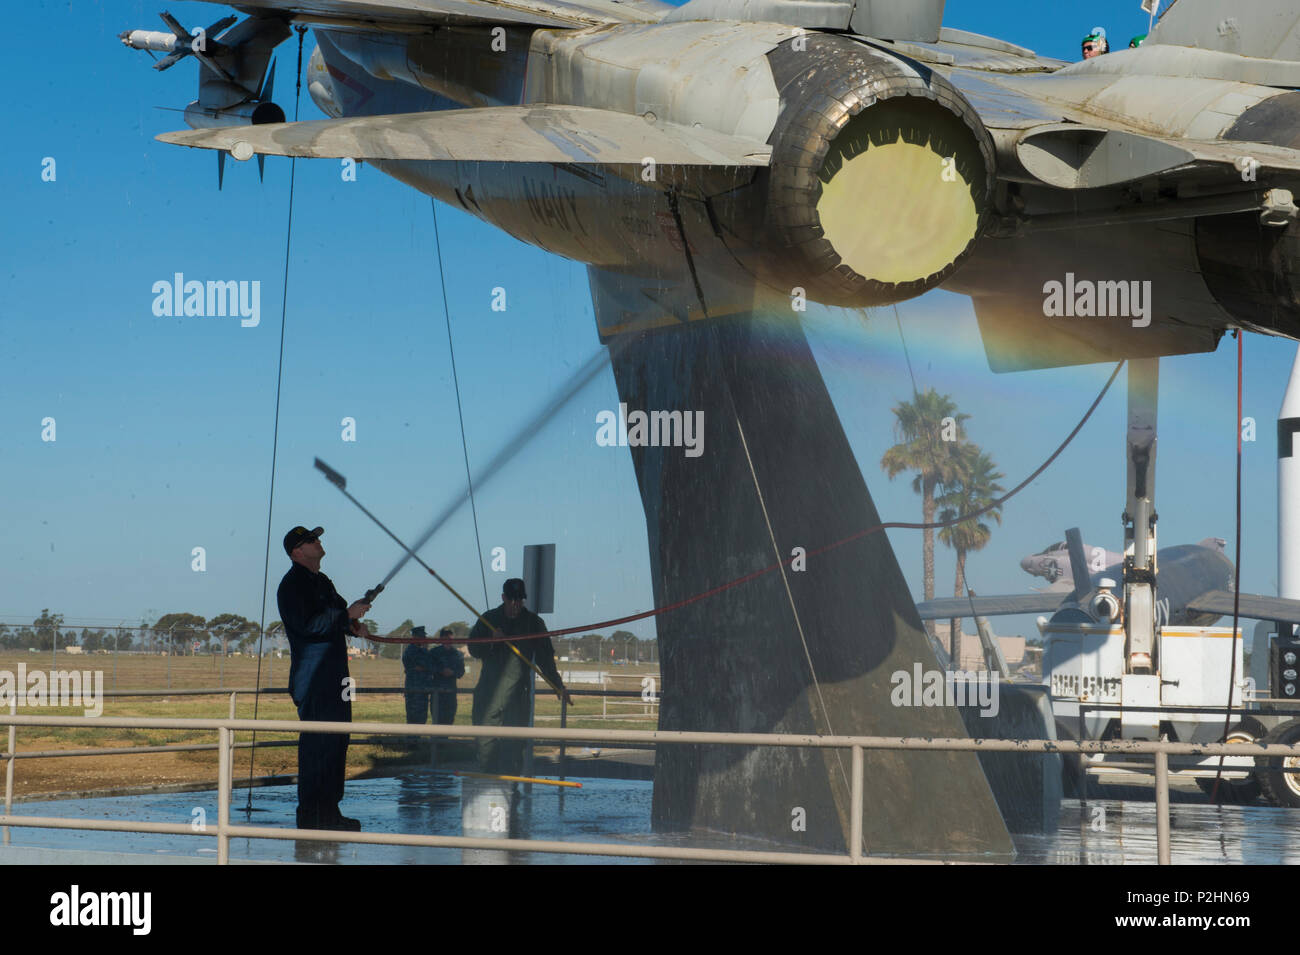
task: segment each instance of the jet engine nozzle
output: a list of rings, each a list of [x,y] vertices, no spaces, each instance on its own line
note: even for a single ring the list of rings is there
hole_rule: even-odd
[[[958,267],[984,229],[995,177],[994,147],[990,134],[963,95],[937,74],[907,60],[844,37],[820,34],[789,41],[767,55],[782,95],[780,112],[771,140],[773,151],[768,180],[767,216],[769,268],[784,281],[806,288],[808,297],[824,303],[852,307],[888,304],[919,295],[944,282]]]

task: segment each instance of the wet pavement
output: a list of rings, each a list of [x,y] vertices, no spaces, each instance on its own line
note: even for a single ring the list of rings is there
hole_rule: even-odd
[[[583,789],[563,790],[540,786],[518,799],[510,826],[512,836],[533,839],[744,849],[777,848],[766,843],[721,835],[652,833],[650,824],[652,783],[644,780],[582,779]],[[1156,814],[1154,802],[1136,799],[1065,800],[1057,833],[1015,836],[1019,864],[1114,865],[1156,862]],[[1172,853],[1175,864],[1273,864],[1300,862],[1300,812],[1259,806],[1223,806],[1177,802],[1171,806]],[[360,820],[366,832],[463,835],[463,829],[462,779],[445,773],[413,772],[395,777],[349,781],[342,811]],[[304,843],[286,840],[231,839],[231,862],[259,863],[410,864],[509,863],[520,864],[647,863],[655,860],[417,847]],[[82,862],[105,861],[150,862],[215,861],[215,840],[198,836],[10,828],[0,862],[69,861],[69,853],[80,853]],[[177,823],[214,827],[217,811],[216,791],[26,802],[14,807],[14,814]],[[252,812],[246,812],[248,790],[237,790],[232,803],[232,823],[285,828],[293,826],[297,791],[293,785],[253,789]]]
[[[1263,806],[1214,805],[1204,802],[1170,804],[1171,861],[1175,864],[1286,864],[1300,862],[1300,811]],[[1108,865],[1156,864],[1156,807],[1154,801],[1102,799],[1083,803],[1078,800],[1063,801],[1059,830],[1053,835],[1016,835],[1017,864]]]

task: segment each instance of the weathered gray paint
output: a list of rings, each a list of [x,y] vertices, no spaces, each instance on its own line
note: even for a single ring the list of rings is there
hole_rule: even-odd
[[[658,164],[766,166],[771,148],[765,143],[667,123],[651,124],[636,116],[604,110],[567,106],[525,106],[455,110],[271,124],[248,127],[196,130],[162,134],[158,138],[167,143],[212,149],[234,150],[246,143],[252,153],[309,158],[336,158],[484,162],[631,164],[640,168],[647,158]]]
[[[328,26],[333,25],[372,30],[376,28],[398,30],[452,24],[500,23],[539,26],[580,27],[603,23],[634,21],[655,22],[672,6],[651,0],[584,0],[577,2],[562,0],[239,0],[237,7],[246,12],[261,12],[280,15],[292,11],[296,20]]]
[[[1178,0],[1163,15],[1144,45],[1163,44],[1214,50],[1253,57],[1300,61],[1300,11],[1293,0],[1249,0],[1245,4],[1234,0]]]
[[[839,31],[847,30],[888,40],[910,40],[934,42],[939,39],[945,0],[692,0],[664,16],[663,22],[706,20],[779,23],[809,29]]]
[[[1069,75],[1096,75],[1123,74],[1183,77],[1194,76],[1201,79],[1218,80],[1284,88],[1300,87],[1300,62],[1247,57],[1223,52],[1174,46],[1145,44],[1141,48],[1120,50],[1110,54],[1070,64],[1064,71]]]
[[[975,74],[973,78],[1023,96],[1043,108],[1058,111],[1070,120],[1176,139],[1213,140],[1224,134],[1243,110],[1279,93],[1277,89],[1249,84],[1199,78],[1192,76],[1179,77],[1073,73],[1061,71],[1046,75]],[[961,89],[963,85],[962,76],[954,73],[951,80]]]
[[[537,31],[532,42],[525,102],[577,104],[639,115],[652,114],[658,119],[687,126],[699,125],[723,133],[766,142],[774,127],[780,100],[765,55],[798,32],[793,27],[767,23],[671,22],[653,26],[631,25],[584,31]],[[664,69],[664,50],[672,50],[673,69]]]
[[[1165,141],[1112,130],[1064,124],[1027,130],[1017,141],[1017,156],[1024,169],[1040,182],[1063,189],[1088,189],[1121,184],[1172,170],[1193,160],[1193,154]]]
[[[1034,52],[1027,48],[993,37],[948,27],[942,27],[939,34],[939,43],[975,47],[1000,52],[1019,58],[1035,58]]]
[[[697,20],[717,20],[778,23],[809,29],[843,30],[848,28],[853,9],[852,0],[691,0],[664,16],[663,22],[679,22]]]
[[[936,42],[939,38],[945,4],[945,0],[856,0],[850,22],[852,32],[889,39]]]

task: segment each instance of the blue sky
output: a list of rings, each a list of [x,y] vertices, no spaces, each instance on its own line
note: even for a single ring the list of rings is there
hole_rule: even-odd
[[[157,3],[20,4],[8,13],[12,36],[59,38],[13,45],[6,53],[14,90],[6,106],[7,148],[0,157],[0,461],[0,623],[28,623],[46,606],[78,625],[134,623],[172,611],[261,616],[290,163],[271,159],[261,184],[254,164],[232,164],[218,193],[212,156],[156,143],[155,134],[184,126],[176,111],[194,97],[194,66],[186,62],[161,75],[116,39],[123,28],[161,28]],[[294,522],[325,525],[325,570],[349,599],[378,581],[399,556],[395,547],[311,468],[317,455],[348,476],[350,490],[402,537],[415,538],[465,481],[429,199],[365,166],[347,183],[334,161],[298,163],[267,617],[275,620],[274,589],[287,564],[278,540]],[[595,445],[595,415],[619,402],[606,370],[477,496],[482,546],[507,548],[507,574],[487,572],[490,606],[528,543],[556,542],[559,562],[553,627],[570,627],[651,607],[644,522],[628,451]],[[584,268],[523,244],[453,209],[437,209],[471,465],[480,465],[598,348]],[[1100,366],[1002,376],[988,372],[969,301],[940,291],[899,307],[917,382],[949,394],[970,417],[969,434],[992,454],[1011,487],[1051,453],[1091,401],[1111,369]],[[1232,536],[1236,347],[1227,339],[1216,354],[1164,361],[1157,499],[1163,545]],[[1020,592],[1036,582],[1018,564],[1078,524],[1088,543],[1119,549],[1123,491],[1124,389],[1117,386],[1079,439],[1047,473],[1009,505],[988,549],[970,558],[967,578],[982,593]],[[869,315],[810,308],[807,332],[883,518],[917,521],[920,507],[907,479],[885,479],[879,460],[893,440],[891,406],[912,392],[892,309]],[[1276,592],[1275,420],[1296,344],[1251,335],[1246,341],[1246,412],[1259,422],[1259,441],[1246,445],[1243,590]],[[1147,26],[1137,2],[1070,4],[949,0],[946,22],[1072,59],[1089,27],[1104,24],[1118,44]],[[196,279],[260,280],[261,324],[244,329],[236,319],[154,317],[152,284],[179,272]],[[467,616],[424,572],[408,565],[372,611],[385,631],[407,617],[432,625]],[[484,599],[467,508],[421,554],[476,605]],[[914,593],[920,593],[920,535],[905,530],[890,535]],[[211,4],[175,3],[167,7],[186,25],[208,24],[228,10]],[[282,46],[277,99],[292,116],[292,43]],[[952,593],[952,555],[939,548],[937,591]],[[495,286],[507,288],[507,311],[489,308]],[[342,441],[343,418],[356,419],[357,441]],[[206,549],[206,571],[190,569],[195,546]],[[56,161],[56,181],[40,180],[45,156]],[[55,418],[57,441],[40,440],[46,417]],[[321,116],[303,91],[302,119]],[[1025,633],[1025,620],[998,629]]]

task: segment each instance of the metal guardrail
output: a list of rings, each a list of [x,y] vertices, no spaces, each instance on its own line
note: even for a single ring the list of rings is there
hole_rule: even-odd
[[[862,827],[864,750],[1045,753],[1092,753],[1149,754],[1155,757],[1158,862],[1170,864],[1169,755],[1245,755],[1300,756],[1300,745],[1214,744],[1132,741],[1078,741],[927,738],[665,731],[547,729],[503,727],[456,727],[382,723],[335,723],[283,720],[133,718],[24,716],[0,714],[0,725],[9,725],[11,741],[17,726],[83,727],[217,731],[218,737],[218,822],[214,832],[193,829],[189,824],[151,823],[12,815],[7,804],[0,826],[158,833],[217,838],[218,864],[228,864],[230,838],[258,838],[457,848],[510,850],[705,861],[809,864],[936,863],[940,860],[870,859],[863,854]],[[712,744],[850,750],[852,758],[848,855],[791,852],[709,849],[380,833],[356,833],[232,825],[229,816],[233,769],[233,733],[240,732],[328,733],[446,737],[528,739],[555,742],[633,742],[660,745]],[[7,760],[7,779],[13,778],[13,742]]]
[[[15,753],[15,728],[11,725],[9,747],[0,756],[3,760],[22,759],[87,757],[107,755],[148,754],[171,752],[199,752],[216,750],[219,744],[169,744],[70,750],[52,750]],[[238,694],[271,695],[288,695],[288,688],[272,687],[244,688],[196,688],[174,689],[106,690],[99,695],[106,698],[194,696],[230,696],[229,716],[234,719]],[[353,693],[375,695],[404,695],[408,692],[426,693],[436,697],[444,693],[460,695],[473,694],[473,688],[441,689],[408,691],[405,687],[353,687]],[[641,691],[597,690],[569,690],[571,696],[628,697],[644,702]],[[297,745],[291,741],[254,742],[233,744],[236,749],[258,749]],[[6,776],[5,811],[12,807],[14,782],[10,771]],[[561,700],[560,727],[567,728],[569,702]],[[567,757],[565,747],[561,746],[561,762]],[[645,705],[657,705],[661,697],[657,697],[654,703]],[[354,740],[364,744],[369,740]],[[11,714],[17,709],[11,705]]]

